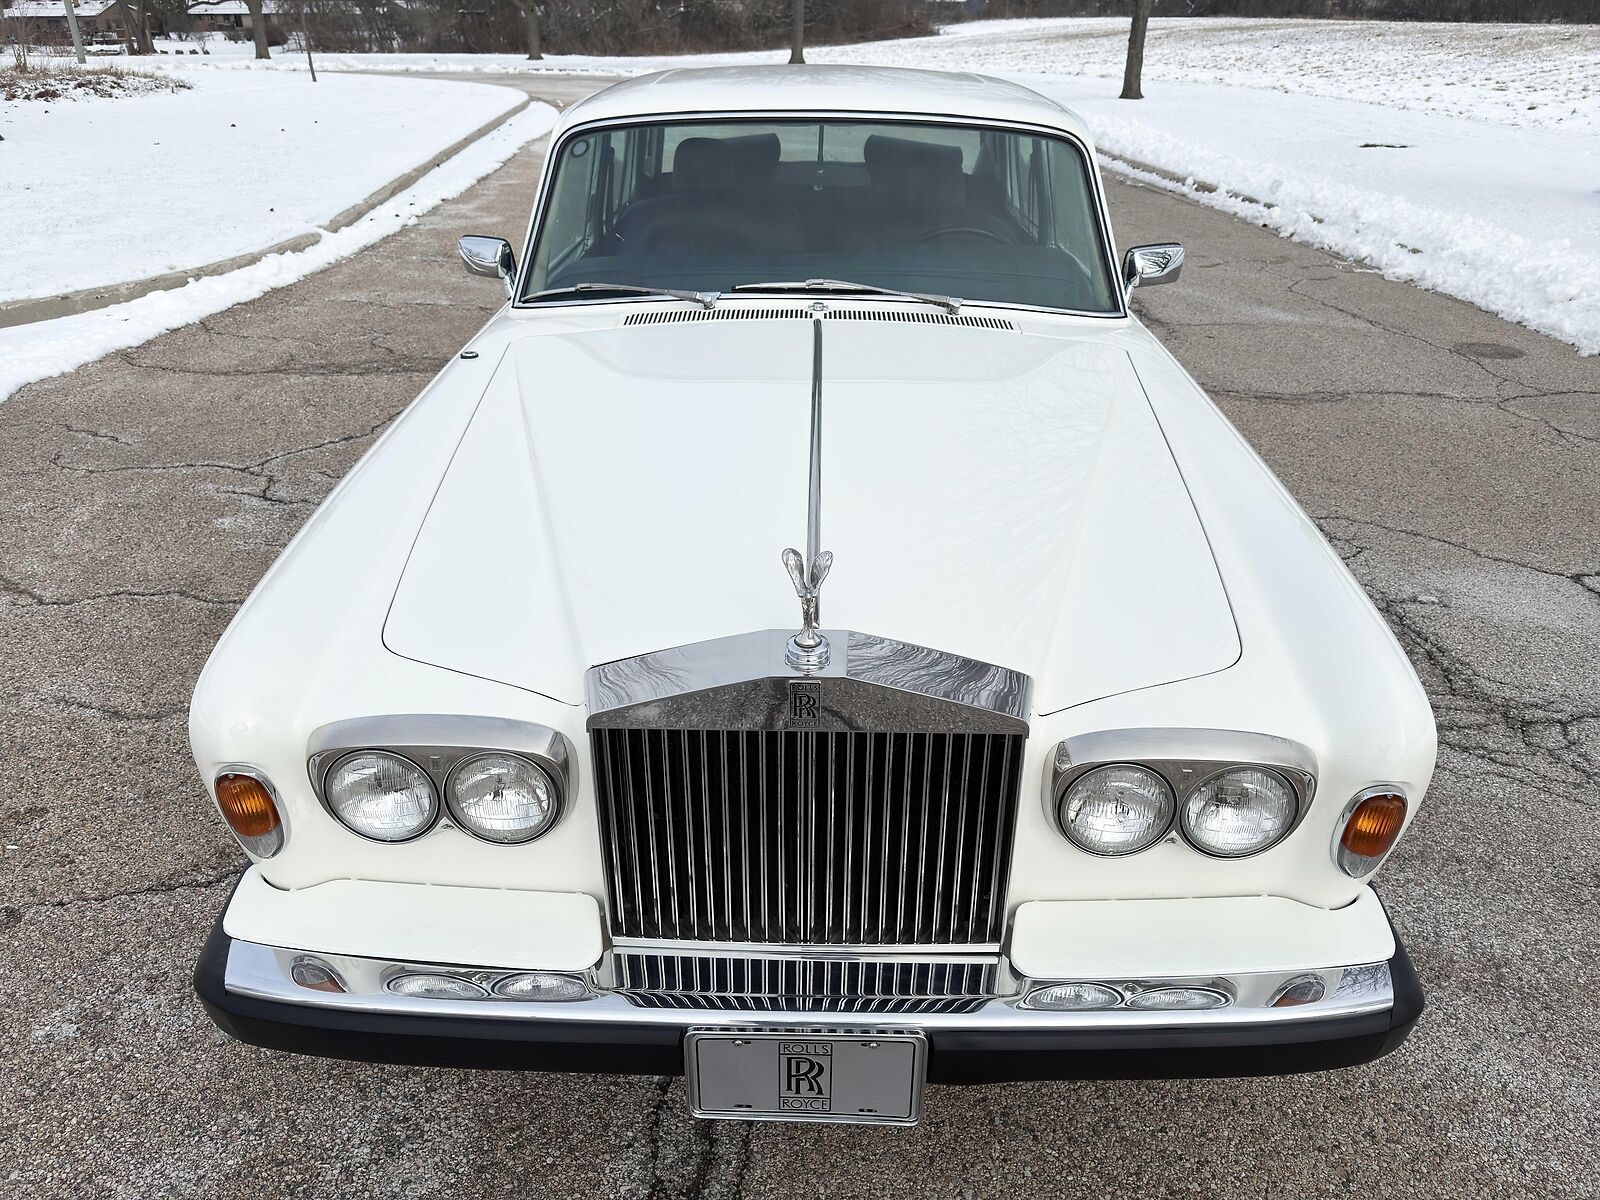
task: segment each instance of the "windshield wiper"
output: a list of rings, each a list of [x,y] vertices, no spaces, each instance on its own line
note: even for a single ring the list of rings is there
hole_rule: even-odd
[[[963,301],[958,297],[888,288],[867,284],[841,280],[823,278],[798,281],[741,284],[729,290],[735,292],[764,290],[769,291],[790,290],[869,294],[909,299],[937,306],[951,314],[958,313]]]
[[[525,302],[576,294],[598,293],[652,295],[677,299],[698,304],[707,309],[713,308],[721,293],[716,292],[705,292],[617,283],[595,283],[591,282],[564,287],[547,289],[534,293],[523,298]]]

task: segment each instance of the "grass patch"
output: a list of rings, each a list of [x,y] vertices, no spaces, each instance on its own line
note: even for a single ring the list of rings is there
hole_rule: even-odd
[[[0,67],[0,101],[57,101],[85,98],[107,98],[175,92],[192,88],[188,81],[171,76],[134,70],[112,65],[83,66],[29,63]]]

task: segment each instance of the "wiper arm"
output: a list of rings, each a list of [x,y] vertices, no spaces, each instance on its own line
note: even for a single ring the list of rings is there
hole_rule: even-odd
[[[722,293],[714,292],[704,292],[619,283],[598,283],[590,282],[565,287],[546,289],[524,297],[525,302],[575,294],[598,293],[653,295],[677,299],[701,305],[705,309],[712,309]]]
[[[734,292],[766,290],[770,291],[789,290],[868,294],[910,299],[936,306],[951,314],[958,313],[963,301],[958,297],[888,288],[843,280],[822,278],[797,281],[741,284],[729,290]]]

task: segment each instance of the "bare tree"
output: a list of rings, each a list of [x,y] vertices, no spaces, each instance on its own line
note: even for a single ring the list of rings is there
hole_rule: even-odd
[[[527,53],[527,60],[542,60],[542,35],[539,12],[535,0],[513,0],[514,5],[523,17],[524,23]]]
[[[791,0],[792,12],[792,28],[790,64],[804,64],[805,0]]]
[[[264,12],[264,0],[245,0],[246,5],[251,21],[255,52],[255,59],[260,60],[270,60],[270,55],[267,37],[266,20]]]
[[[1145,39],[1151,4],[1151,0],[1134,0],[1131,29],[1121,99],[1136,100],[1143,98],[1141,89]]]

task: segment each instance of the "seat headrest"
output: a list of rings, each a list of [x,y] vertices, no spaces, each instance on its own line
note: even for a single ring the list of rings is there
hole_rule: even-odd
[[[680,143],[675,152],[672,175],[674,189],[680,191],[714,191],[753,190],[773,183],[781,151],[780,141],[776,132],[728,138],[694,137]]]
[[[873,189],[894,203],[918,207],[960,204],[965,198],[961,147],[874,134],[867,136],[863,152]]]

